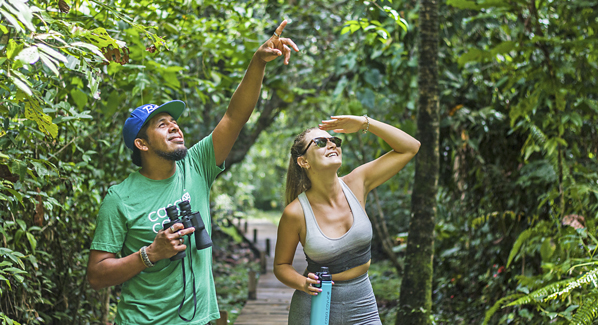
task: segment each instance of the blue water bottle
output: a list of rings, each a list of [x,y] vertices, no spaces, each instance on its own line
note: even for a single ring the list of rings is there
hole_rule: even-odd
[[[315,273],[320,282],[312,286],[320,288],[323,290],[316,296],[312,296],[311,305],[310,325],[329,325],[330,311],[331,298],[332,280],[331,275],[329,272],[328,267],[321,267],[321,271]]]

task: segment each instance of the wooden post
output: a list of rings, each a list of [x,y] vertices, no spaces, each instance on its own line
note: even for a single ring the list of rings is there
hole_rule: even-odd
[[[253,243],[256,244],[257,242],[257,230],[255,227],[253,230]]]
[[[248,300],[256,300],[257,298],[256,291],[257,289],[257,285],[256,272],[252,270],[250,270],[248,274],[249,279],[248,288]]]
[[[228,323],[228,312],[226,311],[220,311],[220,320],[219,318],[216,322],[216,325],[227,325]]]
[[[267,268],[267,263],[266,254],[264,251],[260,251],[260,260],[261,270],[261,274],[266,274]]]
[[[247,218],[244,223],[243,233],[247,234],[248,228],[248,223]]]
[[[269,258],[271,256],[270,253],[271,246],[270,245],[270,238],[266,238],[266,254]]]

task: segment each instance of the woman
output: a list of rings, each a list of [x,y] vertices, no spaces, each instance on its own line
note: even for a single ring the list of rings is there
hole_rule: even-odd
[[[418,151],[420,144],[417,140],[397,128],[364,116],[333,116],[330,120],[322,121],[318,128],[309,129],[297,136],[291,149],[291,156],[287,174],[286,207],[279,223],[274,265],[274,273],[280,281],[296,290],[292,298],[288,324],[309,324],[311,297],[322,290],[312,286],[319,281],[314,273],[323,265],[329,268],[333,280],[330,324],[381,324],[374,295],[367,274],[370,265],[372,228],[365,210],[366,197],[370,191],[386,181],[402,169]],[[350,133],[368,130],[388,143],[394,149],[375,160],[360,166],[347,175],[339,178],[337,172],[342,162],[341,139],[328,135],[328,129],[338,133]],[[309,264],[303,275],[296,272],[291,264],[299,241],[303,246]]]

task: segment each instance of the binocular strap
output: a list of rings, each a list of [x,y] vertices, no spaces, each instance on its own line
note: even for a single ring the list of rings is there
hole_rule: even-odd
[[[195,317],[197,304],[196,293],[195,282],[196,282],[191,260],[192,258],[190,253],[189,255],[189,260],[191,268],[193,287],[192,285],[193,289],[194,309],[193,316],[189,319],[184,318],[181,314],[181,310],[185,301],[186,295],[186,288],[185,265],[185,258],[182,259],[182,263],[181,264],[182,268],[183,282],[183,298],[181,303],[178,309],[178,314],[181,319],[187,322],[190,322]]]

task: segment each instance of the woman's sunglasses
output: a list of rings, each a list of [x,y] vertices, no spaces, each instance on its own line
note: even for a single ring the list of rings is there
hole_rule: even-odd
[[[305,154],[313,142],[314,143],[315,143],[317,147],[322,148],[326,146],[328,142],[329,141],[335,144],[337,146],[336,147],[340,148],[343,140],[337,137],[317,137],[312,139],[306,148],[301,154],[301,156]]]

